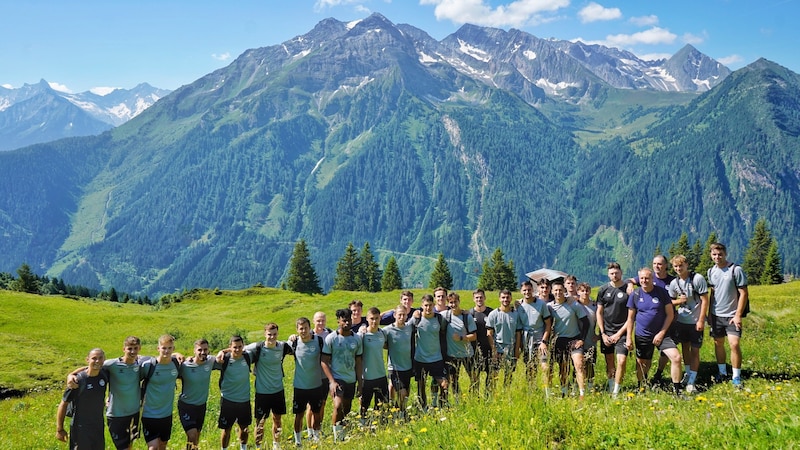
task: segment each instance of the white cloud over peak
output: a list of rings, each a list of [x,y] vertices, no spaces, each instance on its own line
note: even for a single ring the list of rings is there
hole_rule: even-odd
[[[579,11],[578,15],[582,23],[588,23],[598,21],[605,21],[618,19],[622,17],[622,11],[618,8],[607,8],[595,2],[591,2]]]
[[[667,53],[650,53],[648,54],[637,54],[637,56],[643,60],[650,61],[652,61],[664,59],[668,59],[674,55]]]
[[[65,85],[54,82],[48,82],[49,86],[53,89],[60,92],[71,93],[73,92]]]
[[[14,87],[12,85],[8,84],[3,84],[1,85],[0,86],[2,86],[3,88],[10,89],[14,89]]]
[[[719,58],[716,58],[718,62],[722,63],[722,64],[727,66],[728,65],[735,64],[743,61],[743,59],[740,55],[736,54],[731,55]]]
[[[105,96],[120,88],[112,87],[95,87],[90,89],[89,90],[89,91],[95,94],[101,96]]]
[[[629,22],[635,25],[644,27],[647,26],[653,26],[658,24],[660,19],[655,15],[647,15],[649,16],[630,17]]]
[[[569,0],[518,0],[492,8],[486,0],[420,0],[421,5],[435,5],[434,13],[437,20],[449,20],[458,24],[469,23],[484,26],[503,27],[508,26],[519,27],[529,24],[543,23],[551,19],[547,17],[542,17],[542,13],[551,13],[569,6]]]
[[[356,10],[360,12],[369,12],[368,8],[362,5],[367,1],[365,0],[317,0],[314,6],[314,10],[318,12],[331,7],[351,5],[356,5]]]
[[[678,36],[666,29],[658,27],[653,27],[647,30],[631,34],[624,34],[608,35],[605,41],[609,46],[618,47],[627,47],[639,44],[653,45],[658,44],[672,44]]]
[[[217,54],[215,53],[211,54],[212,58],[213,58],[220,61],[226,61],[230,59],[232,55],[228,52],[226,52],[221,54]]]

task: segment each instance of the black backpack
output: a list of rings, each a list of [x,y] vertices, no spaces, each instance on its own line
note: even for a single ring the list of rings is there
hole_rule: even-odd
[[[158,364],[154,358],[148,368],[148,371],[142,381],[140,393],[141,397],[141,401],[143,402],[145,397],[147,387],[150,380],[154,374],[157,364]],[[176,358],[172,356],[171,360],[174,365],[180,374],[180,364]]]
[[[223,357],[223,359],[220,370],[220,375],[218,383],[221,389],[225,372],[227,369],[231,356],[231,352],[226,352]],[[253,364],[258,361],[260,351],[263,346],[263,340],[257,346],[257,350],[256,355],[252,362],[249,355],[246,351],[242,355],[246,362],[248,366],[248,370],[250,370]]]

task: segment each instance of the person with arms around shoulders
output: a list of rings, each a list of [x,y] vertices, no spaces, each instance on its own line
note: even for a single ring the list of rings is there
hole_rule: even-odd
[[[330,394],[333,402],[332,423],[334,441],[345,441],[346,418],[352,407],[352,402],[358,392],[360,394],[363,381],[362,377],[363,371],[362,364],[363,344],[361,338],[352,332],[352,314],[350,309],[340,309],[335,312],[339,328],[325,338],[322,355],[322,368],[328,380]]]
[[[181,365],[181,390],[177,407],[180,421],[187,438],[186,450],[197,450],[199,446],[199,440],[205,420],[211,375],[215,362],[215,358],[209,358],[209,342],[202,338],[195,341],[193,345],[193,356],[186,359]]]
[[[668,357],[671,365],[670,370],[674,393],[678,396],[682,396],[681,375],[681,357],[676,345],[670,333],[671,324],[674,319],[674,308],[668,293],[665,289],[655,285],[652,280],[653,276],[653,270],[645,267],[638,271],[638,276],[641,286],[628,296],[628,321],[627,325],[629,342],[635,336],[637,371],[637,378],[639,382],[640,392],[644,391],[648,373],[652,362],[653,353],[656,348]]]
[[[250,356],[244,352],[244,341],[241,336],[235,335],[230,338],[228,351],[224,350],[217,353],[214,368],[220,370],[219,384],[221,397],[218,427],[221,431],[221,446],[223,450],[227,449],[231,439],[233,426],[237,424],[239,428],[238,435],[240,450],[246,450],[249,437],[249,427],[253,420],[250,398]]]
[[[77,387],[73,389],[67,388],[57,409],[56,422],[56,438],[63,442],[69,441],[69,450],[105,450],[105,434],[103,416],[108,378],[107,374],[102,370],[105,359],[105,352],[98,347],[90,351],[86,357],[87,369],[79,373],[77,377]],[[69,434],[65,431],[64,424],[70,402],[73,406]]]
[[[411,323],[407,322],[408,310],[404,305],[398,305],[394,311],[394,323],[383,328],[387,338],[388,368],[391,384],[394,388],[395,397],[392,397],[401,417],[405,417],[406,402],[409,396],[411,380],[414,374],[413,365],[413,349],[415,328]],[[390,389],[390,397],[392,392]]]
[[[695,384],[700,362],[700,351],[703,341],[703,333],[709,306],[708,291],[706,281],[702,275],[691,272],[688,267],[686,257],[682,255],[677,255],[670,259],[677,277],[670,283],[668,291],[676,309],[676,318],[673,323],[675,344],[681,344],[686,380],[685,392],[694,394],[697,390]]]
[[[512,295],[509,290],[505,289],[499,292],[499,307],[491,311],[486,319],[487,335],[489,339],[493,364],[493,372],[495,376],[501,368],[504,372],[504,384],[508,385],[515,369],[517,361],[521,353],[523,321],[518,312],[513,306]]]
[[[741,377],[742,353],[740,342],[742,334],[742,319],[748,306],[749,297],[748,284],[746,275],[740,266],[728,261],[726,246],[720,243],[715,243],[710,246],[711,259],[715,263],[708,271],[708,282],[712,289],[709,321],[711,328],[711,336],[714,340],[716,361],[718,366],[718,374],[715,379],[721,383],[727,376],[725,338],[730,346],[732,373],[731,384],[740,389],[744,386]]]
[[[149,450],[165,450],[172,434],[172,414],[177,380],[180,375],[180,363],[173,357],[174,345],[174,338],[170,335],[163,335],[158,339],[157,356],[143,362],[141,366],[141,371],[143,375],[142,390],[143,405],[142,412],[142,424],[143,434]]]
[[[486,319],[493,309],[486,305],[486,298],[484,290],[480,289],[475,289],[472,294],[474,306],[468,311],[474,318],[476,325],[476,335],[477,339],[473,342],[474,354],[474,362],[472,366],[473,370],[470,371],[471,387],[473,393],[479,392],[480,376],[482,372],[485,374],[485,388],[487,393],[491,385],[492,376],[492,346],[487,332],[486,323]]]
[[[363,372],[362,376],[363,382],[361,391],[360,408],[360,421],[362,426],[366,426],[368,409],[374,398],[374,411],[380,411],[388,404],[389,396],[388,380],[383,355],[383,351],[387,343],[387,335],[379,326],[381,316],[380,309],[371,306],[367,313],[367,328],[362,328],[360,332],[363,346],[362,360]],[[379,413],[379,417],[383,416]]]
[[[324,373],[322,373],[321,385],[322,401],[319,412],[315,416],[310,407],[306,410],[306,423],[308,427],[307,433],[313,440],[315,436],[318,441],[322,436],[322,422],[329,392],[328,380]],[[318,311],[314,314],[313,319],[311,334],[322,338],[323,342],[327,335],[333,332],[332,328],[327,327],[327,315],[322,311]],[[315,424],[313,428],[311,424]]]
[[[523,323],[522,338],[522,354],[529,383],[533,383],[537,371],[542,379],[540,383],[544,388],[546,394],[548,390],[547,376],[549,369],[548,361],[549,357],[548,347],[552,330],[553,321],[550,310],[547,305],[550,292],[550,285],[547,279],[543,278],[537,282],[537,297],[534,293],[534,287],[532,282],[528,280],[521,283],[520,290],[523,299],[518,303],[518,311]]]
[[[312,413],[311,418],[306,425],[309,431],[308,436],[313,442],[319,442],[320,436],[315,430],[319,430],[320,412],[324,398],[327,396],[327,392],[322,391],[323,384],[321,379],[324,375],[321,363],[324,340],[321,336],[312,334],[310,322],[306,317],[300,317],[296,322],[296,335],[292,343],[295,362],[295,369],[293,383],[293,402],[292,411],[294,415],[294,438],[296,446],[302,445],[302,428],[303,416],[308,408]]]
[[[446,402],[448,386],[447,371],[444,359],[446,355],[446,324],[440,315],[434,312],[434,297],[426,293],[422,298],[422,309],[414,312],[412,323],[415,328],[414,366],[420,404],[423,411],[427,410],[427,394],[425,388],[426,375],[432,376],[431,390],[433,407],[438,407]]]
[[[577,301],[570,303],[565,296],[566,292],[563,282],[556,281],[550,286],[555,299],[548,304],[553,318],[553,332],[556,338],[553,351],[551,364],[557,363],[559,367],[560,381],[562,397],[566,397],[570,363],[573,367],[579,390],[579,399],[583,399],[585,392],[583,340],[589,325],[584,308]]]
[[[460,297],[456,291],[448,293],[448,303],[449,309],[441,313],[447,325],[447,355],[446,366],[449,378],[448,385],[456,398],[460,393],[459,379],[462,366],[468,374],[472,369],[474,350],[471,343],[476,340],[477,327],[473,317],[466,311],[461,308]]]
[[[577,292],[577,302],[584,308],[586,312],[589,325],[583,338],[584,342],[584,371],[587,391],[592,392],[594,383],[596,358],[597,352],[597,343],[600,337],[597,333],[597,303],[591,299],[591,287],[587,282],[578,283]]]
[[[605,358],[608,383],[608,390],[614,396],[618,395],[625,375],[628,353],[633,347],[633,342],[627,342],[628,295],[625,288],[626,284],[622,279],[622,273],[620,265],[615,262],[610,262],[607,267],[609,282],[599,288],[597,296],[597,323],[600,333],[600,349]]]

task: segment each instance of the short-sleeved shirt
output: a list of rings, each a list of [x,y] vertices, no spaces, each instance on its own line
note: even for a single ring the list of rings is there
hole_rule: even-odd
[[[321,362],[322,346],[321,339],[312,335],[311,339],[307,342],[302,341],[298,336],[294,349],[295,365],[295,370],[293,384],[293,388],[308,390],[317,388],[321,386],[321,381],[324,375],[321,366]]]
[[[668,293],[672,299],[678,298],[681,294],[685,294],[687,298],[687,303],[679,306],[676,310],[676,322],[686,324],[695,324],[700,318],[702,304],[700,297],[708,292],[706,281],[701,274],[691,273],[687,279],[683,280],[678,277],[672,280],[668,288]]]
[[[663,288],[654,285],[652,290],[648,293],[642,288],[638,288],[631,293],[628,300],[628,309],[636,309],[635,322],[635,335],[646,338],[651,338],[661,331],[667,317],[665,308],[668,307],[672,308],[671,300],[667,291]]]
[[[738,306],[738,289],[748,286],[747,278],[741,267],[730,263],[726,268],[720,268],[715,265],[709,269],[708,274],[709,278],[708,283],[714,290],[713,300],[711,304],[710,310],[712,314],[718,317],[730,318],[735,316]]]
[[[597,300],[597,305],[603,307],[603,321],[604,333],[608,335],[614,334],[620,331],[625,325],[627,321],[628,311],[627,305],[628,301],[628,296],[626,292],[626,284],[619,287],[614,287],[611,283],[607,283],[598,289]]]
[[[529,303],[522,301],[517,309],[523,322],[523,330],[526,334],[526,338],[535,342],[541,342],[545,331],[545,320],[551,317],[551,313],[546,302],[536,297],[533,302]]]
[[[290,345],[281,341],[277,341],[274,347],[268,347],[265,342],[248,344],[244,350],[249,356],[251,361],[255,361],[253,371],[255,374],[255,390],[257,394],[273,394],[278,393],[284,390],[283,381],[284,372],[283,369],[283,360],[286,355],[292,352]],[[256,361],[256,351],[261,352]]]
[[[553,319],[553,332],[557,337],[566,338],[574,338],[581,337],[579,323],[580,319],[586,317],[586,311],[579,302],[569,302],[559,303],[555,301],[551,301],[547,306],[550,308]]]
[[[669,285],[675,277],[670,274],[666,274],[665,278],[658,278],[653,271],[653,283],[654,285],[662,288],[667,289]],[[638,275],[634,278],[636,286],[640,284],[640,281]]]
[[[331,356],[331,370],[333,377],[346,383],[355,383],[357,379],[355,368],[355,360],[357,356],[362,356],[363,352],[363,345],[361,337],[354,333],[348,336],[341,335],[338,330],[328,335],[325,339],[323,349],[323,354]]]
[[[75,407],[75,411],[72,420],[71,433],[77,433],[93,434],[96,436],[104,436],[104,426],[103,415],[105,404],[105,397],[107,386],[107,376],[99,374],[94,376],[89,376],[84,372],[78,376],[78,383],[79,387],[74,389],[67,389],[64,393],[62,399],[66,402],[72,401]]]
[[[134,415],[139,413],[140,403],[141,399],[140,394],[140,378],[141,368],[138,360],[131,364],[127,364],[120,358],[105,360],[103,368],[107,373],[109,381],[109,398],[107,411],[106,415],[110,417],[122,417]]]
[[[577,303],[586,311],[586,316],[589,322],[589,326],[585,332],[583,338],[585,351],[595,346],[594,338],[597,321],[597,314],[596,316],[597,307],[596,303],[590,300],[588,304],[585,305],[579,302]]]
[[[447,343],[447,353],[449,357],[456,358],[466,358],[471,357],[474,353],[471,343],[464,340],[456,340],[452,337],[454,333],[458,334],[463,337],[469,334],[475,333],[477,329],[474,319],[467,311],[463,310],[460,315],[453,314],[451,310],[442,312],[442,316],[447,324],[447,331],[446,335]]]
[[[400,328],[393,324],[383,328],[387,338],[388,348],[388,362],[387,366],[388,370],[401,371],[412,370],[412,335],[414,332],[414,326],[410,323],[406,323],[404,327]]]
[[[519,315],[518,310],[514,309],[509,312],[505,312],[498,308],[491,311],[486,319],[486,328],[493,330],[494,339],[495,343],[508,346],[515,344],[516,332],[523,329],[523,322]]]
[[[426,363],[433,363],[443,360],[442,353],[442,347],[440,339],[440,333],[444,333],[447,329],[442,327],[442,325],[447,326],[439,314],[435,314],[430,318],[426,318],[421,315],[419,319],[412,319],[416,326],[416,346],[414,359],[419,362]]]
[[[487,354],[491,349],[488,336],[487,334],[486,319],[493,309],[490,307],[485,307],[484,311],[480,312],[477,311],[473,308],[468,310],[475,320],[477,331],[477,346],[481,349],[484,354]]]
[[[180,374],[179,367],[171,360],[165,363],[160,363],[154,358],[142,363],[141,368],[144,377],[148,375],[151,365],[155,368],[147,383],[142,411],[142,417],[151,418],[155,419],[169,417],[172,415],[176,387],[176,380]]]
[[[237,359],[230,357],[224,372],[223,380],[220,387],[220,391],[222,398],[231,402],[242,403],[250,401],[250,366],[244,355]],[[216,362],[213,368],[222,370],[223,363]]]
[[[190,358],[184,361],[181,366],[181,370],[182,390],[179,399],[184,403],[191,405],[203,405],[207,403],[209,391],[211,375],[215,361],[213,357],[209,357],[203,362],[198,363],[194,358]]]
[[[387,337],[383,330],[379,329],[375,332],[366,331],[362,336],[363,349],[362,362],[364,380],[374,380],[386,377],[386,368],[384,363],[383,354],[384,345],[387,341]]]

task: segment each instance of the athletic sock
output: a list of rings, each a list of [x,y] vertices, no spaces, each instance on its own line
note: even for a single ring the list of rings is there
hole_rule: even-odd
[[[720,375],[727,375],[727,369],[726,364],[722,363],[724,364],[718,364],[718,370]]]
[[[613,391],[615,384],[614,380],[612,379],[611,379],[607,381],[608,387],[608,391]]]
[[[301,444],[302,442],[302,432],[294,432],[294,437],[296,445],[297,444]]]
[[[619,383],[614,382],[613,389],[612,393],[614,394],[618,394],[620,391],[621,387]]]
[[[741,376],[741,368],[732,368],[732,377],[735,378],[740,378]]]
[[[686,373],[688,373],[688,376],[687,385],[691,385],[695,384],[697,375],[697,372],[695,371],[690,370]]]

